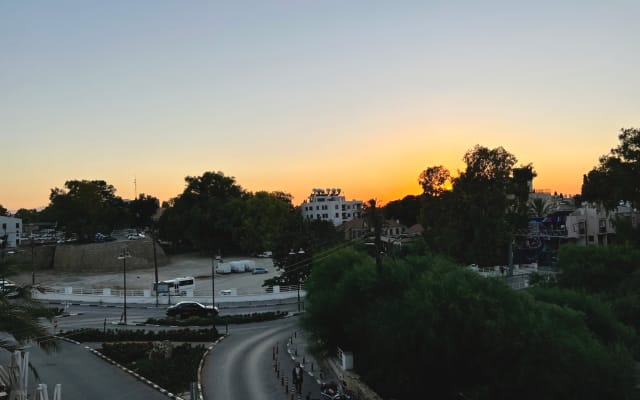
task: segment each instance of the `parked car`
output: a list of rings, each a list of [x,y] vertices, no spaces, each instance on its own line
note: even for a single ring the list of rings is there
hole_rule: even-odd
[[[139,234],[129,234],[127,237],[128,240],[139,240],[143,238],[144,238],[144,236]]]
[[[264,268],[261,267],[257,267],[253,269],[252,274],[265,274],[269,272]]]
[[[183,301],[178,303],[167,308],[166,315],[170,317],[174,317],[185,318],[193,316],[205,317],[210,316],[216,316],[219,312],[217,307],[210,306],[206,306],[198,302],[192,301]]]

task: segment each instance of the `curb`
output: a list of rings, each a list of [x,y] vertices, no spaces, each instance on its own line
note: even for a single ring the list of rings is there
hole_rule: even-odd
[[[228,335],[221,335],[218,339],[209,346],[203,355],[200,361],[197,372],[198,400],[204,400],[202,388],[202,381],[201,377],[205,359],[217,344]]]

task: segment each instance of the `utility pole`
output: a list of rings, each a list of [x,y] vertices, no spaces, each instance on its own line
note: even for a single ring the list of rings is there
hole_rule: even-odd
[[[127,247],[123,247],[120,254],[117,258],[123,260],[123,281],[124,291],[123,289],[124,299],[123,311],[124,323],[126,326],[127,322],[127,300],[126,277],[126,259],[131,257],[131,256]]]
[[[155,302],[156,307],[158,307],[159,303],[158,282],[158,267],[157,263],[156,244],[156,236],[155,227],[153,223],[152,225],[151,232],[151,236],[153,248],[154,269],[155,275],[155,285],[154,283],[156,301]]]
[[[375,246],[375,253],[376,267],[377,271],[380,271],[382,267],[382,260],[381,253],[382,249],[381,240],[381,221],[376,204],[376,200],[372,199],[369,202],[369,219],[371,224],[373,225],[375,237],[374,248]]]

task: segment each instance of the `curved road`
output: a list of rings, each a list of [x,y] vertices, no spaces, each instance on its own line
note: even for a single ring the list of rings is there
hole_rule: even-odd
[[[298,317],[293,317],[288,319],[272,321],[264,323],[230,327],[230,335],[216,345],[206,358],[202,375],[202,381],[204,398],[208,400],[260,400],[289,399],[276,376],[272,364],[272,348],[278,343],[283,374],[291,380],[291,372],[294,366],[293,361],[282,354],[286,349],[286,341],[298,327]],[[303,392],[303,398],[310,392],[312,398],[319,398],[319,385],[307,375],[304,380]]]

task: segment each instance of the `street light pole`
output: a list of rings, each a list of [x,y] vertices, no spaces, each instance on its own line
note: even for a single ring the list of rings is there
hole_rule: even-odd
[[[300,293],[301,275],[299,271],[301,267],[300,265],[296,265],[302,257],[304,257],[305,252],[301,247],[297,253],[292,249],[290,250],[289,255],[293,258],[292,267],[296,270],[295,276],[296,274],[297,292],[297,306],[298,312],[301,312],[301,302]]]
[[[155,279],[155,286],[154,284],[155,291],[155,295],[156,299],[155,304],[157,308],[159,304],[158,281],[158,267],[157,263],[156,246],[156,235],[155,228],[156,227],[152,226],[151,231],[151,237],[153,245],[153,257],[154,261]]]
[[[130,252],[129,254],[129,250],[126,246],[121,249],[121,253],[117,258],[123,260],[123,281],[124,291],[123,289],[124,297],[124,303],[123,310],[124,324],[127,325],[127,300],[126,277],[126,259],[131,257]]]

